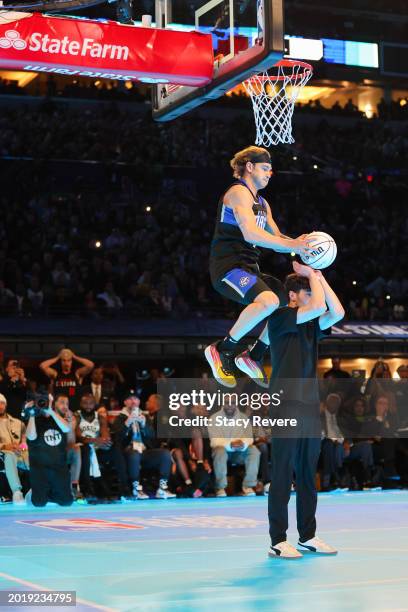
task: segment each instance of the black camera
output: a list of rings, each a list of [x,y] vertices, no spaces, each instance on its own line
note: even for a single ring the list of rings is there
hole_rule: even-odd
[[[27,403],[33,402],[32,406],[25,405],[22,411],[21,415],[23,419],[27,419],[32,416],[37,417],[43,415],[45,410],[47,410],[49,405],[49,401],[48,394],[44,393],[32,393],[27,395]]]

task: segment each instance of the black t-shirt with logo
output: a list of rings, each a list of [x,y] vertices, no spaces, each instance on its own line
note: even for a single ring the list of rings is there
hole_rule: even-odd
[[[34,441],[27,440],[29,451],[29,457],[31,465],[36,465],[52,467],[60,467],[67,464],[67,434],[63,432],[52,417],[39,416],[35,418],[37,437]]]
[[[272,370],[271,383],[271,392],[278,392],[283,391],[282,400],[307,404],[319,404],[319,390],[317,376],[318,342],[329,332],[320,330],[318,318],[301,324],[297,324],[297,314],[298,308],[285,307],[275,311],[270,317],[268,324]]]

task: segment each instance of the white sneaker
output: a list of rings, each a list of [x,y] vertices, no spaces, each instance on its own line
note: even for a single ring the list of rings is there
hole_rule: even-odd
[[[175,498],[177,494],[173,493],[172,493],[166,489],[163,489],[159,487],[157,490],[155,495],[156,499],[166,499]]]
[[[216,490],[216,497],[219,498],[223,498],[227,497],[227,494],[225,489],[223,488]]]
[[[143,490],[142,485],[141,485],[135,481],[132,491],[133,497],[139,500],[149,499],[149,497]]]
[[[279,543],[270,547],[268,554],[269,557],[276,557],[289,559],[302,558],[303,555],[294,547],[287,541],[283,541]]]
[[[159,487],[156,492],[156,496],[155,494],[156,499],[166,499],[175,498],[177,494],[171,493],[168,489],[167,480],[161,479],[159,483]]]
[[[25,501],[27,505],[32,505],[32,490],[30,489],[25,496]]]
[[[315,537],[305,542],[298,542],[298,549],[308,551],[314,553],[325,554],[332,555],[337,554],[338,551],[317,537]]]
[[[250,497],[254,496],[256,495],[254,489],[250,487],[242,487],[242,492],[243,496]]]
[[[23,494],[21,490],[16,490],[13,494],[13,504],[20,505],[24,504],[25,502],[25,500]]]
[[[267,495],[269,495],[270,483],[271,482],[267,483],[266,483],[264,487],[264,492],[262,493],[266,496]]]

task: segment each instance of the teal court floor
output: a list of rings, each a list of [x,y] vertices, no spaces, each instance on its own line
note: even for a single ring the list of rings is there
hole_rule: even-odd
[[[319,495],[318,514],[318,534],[340,550],[336,557],[306,555],[299,560],[268,559],[267,499],[263,497],[191,500],[152,500],[116,505],[33,508],[0,506],[0,590],[76,590],[77,608],[51,608],[52,610],[165,611],[171,610],[216,612],[277,611],[281,612],[313,610],[320,612],[344,611],[373,612],[408,611],[408,491],[360,492]],[[291,496],[289,540],[296,543],[295,518],[295,498]],[[28,610],[20,606],[4,610]]]

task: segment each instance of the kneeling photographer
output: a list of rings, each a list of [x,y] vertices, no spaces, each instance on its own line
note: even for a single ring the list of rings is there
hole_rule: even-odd
[[[67,449],[68,435],[72,429],[69,422],[61,416],[69,400],[68,396],[62,393],[56,395],[55,400],[49,395],[39,395],[25,405],[23,416],[28,417],[26,434],[29,452],[31,490],[26,497],[27,501],[38,507],[45,506],[49,501],[54,502],[62,506],[68,506],[72,504],[73,500],[70,481],[70,474],[67,463]]]

